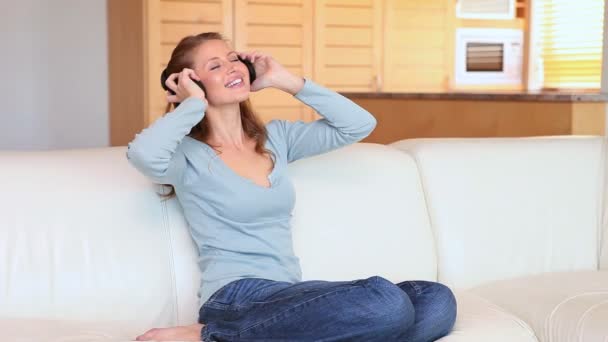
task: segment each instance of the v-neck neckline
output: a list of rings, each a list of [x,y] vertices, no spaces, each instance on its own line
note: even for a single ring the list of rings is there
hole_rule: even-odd
[[[223,168],[234,177],[246,183],[250,184],[263,190],[270,190],[274,188],[275,184],[274,174],[277,169],[278,165],[278,160],[275,160],[274,161],[272,170],[267,174],[266,178],[269,183],[268,187],[261,185],[257,183],[253,180],[247,177],[242,176],[235,171],[223,161],[213,148],[206,143],[196,139],[190,138],[196,141],[203,145],[203,146],[211,156],[213,160],[217,160],[216,164]],[[275,155],[275,159],[276,159],[276,152]],[[266,146],[267,150],[269,148]]]

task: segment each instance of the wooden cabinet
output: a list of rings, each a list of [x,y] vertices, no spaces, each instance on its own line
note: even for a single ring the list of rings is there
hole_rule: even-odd
[[[305,77],[313,78],[312,13],[312,2],[308,0],[268,0],[262,1],[236,0],[234,11],[234,46],[239,51],[261,51],[271,55],[284,66],[293,73]],[[254,110],[266,123],[272,119],[301,120],[308,121],[313,119],[312,110],[291,95],[277,89],[270,88],[251,93],[250,97]]]
[[[193,34],[209,31],[219,31],[229,40],[233,39],[233,0],[199,1],[151,0],[107,0],[108,16],[110,124],[110,145],[115,146],[123,146],[133,139],[135,135],[165,113],[166,102],[165,95],[160,83],[160,75],[169,60],[170,54],[181,38]]]
[[[372,92],[380,90],[382,74],[382,51],[383,47],[382,26],[382,1],[372,0],[315,0],[315,18],[314,31],[315,53],[314,57],[315,71],[315,79],[320,83],[334,90],[349,92]]]
[[[311,78],[321,84],[337,91],[356,92],[438,91],[448,89],[453,57],[453,0],[159,0],[108,0],[111,146],[125,145],[140,131],[164,114],[166,105],[165,95],[159,82],[160,75],[178,41],[188,35],[211,31],[221,32],[238,51],[258,50],[269,53],[295,74]],[[266,89],[251,95],[253,107],[263,120],[280,119],[309,121],[318,118],[312,110],[288,94],[275,89]]]
[[[150,84],[147,92],[149,96],[149,113],[150,123],[165,113],[167,102],[160,84],[160,74],[167,64],[173,50],[181,39],[189,35],[194,35],[204,32],[219,32],[229,40],[233,40],[233,5],[232,0],[200,1],[147,0],[147,25],[148,35],[146,41],[148,46],[147,53],[149,64],[148,68]]]
[[[211,31],[221,32],[238,51],[257,50],[269,53],[295,74],[313,78],[312,13],[312,2],[305,0],[274,0],[256,1],[232,0],[108,0],[108,21],[110,85],[110,139],[112,147],[126,145],[137,133],[163,115],[167,104],[164,92],[160,84],[160,74],[165,67],[175,46],[184,36]],[[275,118],[309,121],[313,119],[313,111],[289,94],[275,89],[265,89],[250,96],[255,110],[265,122]]]

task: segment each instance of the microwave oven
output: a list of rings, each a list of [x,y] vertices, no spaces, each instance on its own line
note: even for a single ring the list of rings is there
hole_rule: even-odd
[[[520,86],[522,82],[523,54],[523,31],[518,29],[470,28],[460,28],[456,30],[454,86],[464,86],[483,85],[490,86]]]

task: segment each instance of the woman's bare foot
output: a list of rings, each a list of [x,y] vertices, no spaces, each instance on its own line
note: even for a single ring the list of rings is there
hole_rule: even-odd
[[[201,331],[204,324],[192,324],[194,325],[172,327],[170,328],[158,328],[152,329],[137,337],[135,341],[201,341]]]

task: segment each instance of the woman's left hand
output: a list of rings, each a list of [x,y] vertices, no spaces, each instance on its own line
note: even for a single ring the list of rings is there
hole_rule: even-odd
[[[256,79],[251,85],[251,91],[254,92],[269,87],[274,87],[294,95],[301,90],[304,84],[304,79],[294,75],[271,56],[257,51],[251,52],[242,52],[238,54],[242,59],[247,59],[253,63],[256,74]]]

